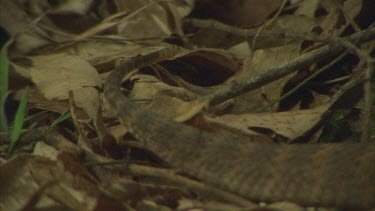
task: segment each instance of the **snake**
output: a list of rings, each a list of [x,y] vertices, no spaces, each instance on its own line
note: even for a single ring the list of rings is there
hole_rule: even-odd
[[[290,201],[306,206],[330,207],[352,209],[369,209],[375,207],[375,143],[345,143],[305,144],[276,144],[246,140],[233,135],[222,135],[210,132],[181,123],[139,106],[121,92],[121,83],[126,73],[176,56],[178,50],[176,46],[170,46],[142,55],[138,55],[127,59],[120,64],[109,74],[104,84],[104,96],[118,119],[141,144],[176,169],[202,181],[206,184],[229,192],[250,200],[260,202],[269,202]]]

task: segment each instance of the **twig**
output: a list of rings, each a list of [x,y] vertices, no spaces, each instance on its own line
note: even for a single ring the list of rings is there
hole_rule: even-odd
[[[371,58],[371,60],[368,64],[368,69],[366,73],[364,85],[364,89],[365,97],[364,95],[365,103],[364,115],[363,124],[367,126],[367,130],[364,128],[361,139],[362,141],[366,141],[375,140],[375,108],[375,78],[374,80],[375,74],[374,76],[375,68],[375,62],[374,58]]]
[[[367,68],[364,85],[365,97],[364,96],[365,101],[364,116],[362,126],[362,133],[361,142],[367,142],[374,139],[374,133],[370,131],[374,130],[375,125],[374,122],[374,113],[375,109],[374,102],[374,80],[373,80],[375,65],[375,59],[359,48],[352,43],[341,39],[337,41],[342,45],[356,54],[362,59],[366,61],[368,67]]]
[[[335,59],[328,64],[316,71],[292,89],[286,93],[281,97],[276,100],[273,101],[267,105],[260,108],[255,111],[260,111],[270,107],[271,106],[284,99],[294,93],[308,82],[314,78],[319,74],[331,67],[344,57],[346,54],[347,56],[347,52],[346,52],[344,53],[343,53]]]
[[[330,56],[336,56],[344,51],[345,47],[337,43],[332,43],[307,53],[290,62],[286,64],[281,67],[271,69],[260,75],[240,82],[236,81],[231,81],[228,85],[223,87],[213,94],[207,96],[211,105],[215,105],[237,96],[241,95],[241,94],[258,88],[269,83],[279,79],[287,75],[305,67],[315,62],[317,62],[327,58]],[[346,40],[355,44],[358,44],[374,39],[375,35],[375,26],[361,32],[356,33],[348,37]]]
[[[258,37],[260,33],[274,22],[279,16],[283,10],[287,2],[287,0],[283,0],[282,4],[276,14],[268,21],[260,27],[257,31],[255,36],[252,41],[251,45],[251,49],[253,49],[255,48],[255,44]]]
[[[351,25],[355,30],[357,32],[361,31],[361,29],[350,16],[345,9],[341,3],[337,0],[335,0],[336,3],[341,10],[344,15],[346,19]]]
[[[79,139],[77,145],[81,147],[81,148],[85,148],[92,149],[92,145],[87,139],[84,133],[84,131],[80,123],[79,123],[76,113],[77,115],[76,108],[74,102],[74,100],[73,91],[69,91],[69,103],[71,115],[74,123],[78,131],[79,135]]]
[[[189,19],[184,21],[185,24],[190,25],[194,27],[210,29],[218,30],[246,38],[253,39],[256,37],[259,38],[265,38],[286,39],[303,40],[319,42],[324,43],[331,43],[332,41],[330,38],[326,37],[317,36],[313,34],[309,33],[295,33],[281,32],[266,30],[262,30],[260,34],[257,29],[244,29],[229,25],[217,21],[211,20]]]
[[[198,86],[191,84],[185,81],[178,76],[176,76],[172,74],[162,66],[157,64],[153,64],[152,66],[155,66],[158,70],[175,83],[177,84],[177,86],[184,88],[190,92],[191,92],[191,96],[188,97],[190,97],[194,96],[193,100],[194,99],[196,98],[196,95],[207,95],[214,92],[214,91],[216,87],[210,87],[202,88]]]

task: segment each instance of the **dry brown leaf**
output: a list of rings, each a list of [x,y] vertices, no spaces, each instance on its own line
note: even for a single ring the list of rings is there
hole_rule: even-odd
[[[293,111],[272,113],[257,113],[251,114],[229,115],[225,115],[215,118],[209,117],[205,117],[206,121],[213,123],[220,124],[228,128],[234,128],[246,134],[253,135],[254,133],[250,128],[262,128],[269,129],[278,134],[291,140],[299,137],[303,135],[317,124],[321,120],[322,116],[326,112],[330,105],[331,104],[326,104],[313,109]]]
[[[62,4],[58,5],[59,6],[55,8],[49,13],[57,14],[61,14],[63,15],[69,13],[84,15],[85,15],[90,8],[94,0],[65,0]]]
[[[317,26],[317,24],[318,24],[316,20],[312,18],[304,16],[288,15],[284,15],[277,18],[272,26],[272,30],[283,32],[294,33],[298,34],[309,33],[313,27]],[[280,39],[279,39],[280,43],[284,42],[285,44],[286,40]],[[301,40],[292,40],[295,42],[301,42]]]
[[[185,102],[186,99],[191,99],[195,97],[191,92],[179,87],[170,86],[160,81],[154,76],[138,74],[130,78],[131,80],[136,82],[133,87],[129,95],[129,97],[135,100],[145,100],[152,101],[148,108],[178,121],[185,121],[191,118],[201,111],[207,104],[207,102],[197,101]],[[182,51],[176,58],[180,61],[188,63],[196,70],[195,74],[200,74],[199,71],[203,72],[202,74],[208,75],[212,74],[212,77],[202,78],[203,81],[207,79],[207,83],[211,83],[212,78],[215,77],[219,78],[221,77],[225,78],[237,69],[238,65],[234,60],[232,55],[220,50],[212,49],[201,49],[189,53],[186,51]],[[199,86],[195,85],[193,86],[197,89],[205,89],[204,87],[196,88]],[[185,78],[189,80],[188,76],[189,72],[186,72]],[[190,78],[193,82],[196,78],[191,77]],[[183,70],[175,70],[178,72],[183,72]],[[194,72],[191,68],[187,71]],[[191,88],[192,84],[188,86]],[[224,76],[220,76],[221,73]]]
[[[172,90],[176,95],[185,97],[186,96],[190,97],[193,95],[191,93],[180,88],[172,87],[162,83],[153,76],[139,74],[134,76],[129,79],[133,80],[137,82],[134,87],[130,93],[129,97],[132,98],[132,97],[143,100],[151,100],[156,93],[161,90]],[[166,47],[166,45],[153,46],[149,47],[141,47],[137,45],[130,45],[130,48],[122,49],[124,50],[119,49],[113,53],[109,52],[108,54],[97,54],[96,58],[91,58],[91,62],[97,65],[109,66],[104,63],[114,63],[116,59],[120,57],[125,58],[133,57],[134,56],[147,54],[151,52],[159,50]],[[106,101],[104,101],[102,106],[103,108],[103,117],[114,117],[114,115]],[[181,48],[179,52],[174,58],[180,57],[190,52],[189,51]],[[99,75],[104,79],[105,79],[108,73]],[[173,58],[169,59],[173,60]]]
[[[191,65],[193,65],[197,69],[201,68],[203,72],[204,71],[212,72],[214,76],[218,77],[219,74],[226,74],[230,75],[236,73],[240,67],[239,63],[233,54],[229,53],[226,51],[220,49],[208,48],[200,48],[188,54],[181,58],[184,61],[189,61]],[[221,76],[224,77],[226,76]],[[211,78],[206,78],[209,79]]]
[[[154,98],[154,99],[148,107],[148,109],[152,110],[163,115],[164,116],[171,118],[178,122],[183,122],[189,120],[205,108],[208,104],[208,102],[200,101],[197,100],[188,102],[183,101],[175,97],[163,95],[158,95],[158,96]]]
[[[136,55],[146,48],[146,47],[132,43],[113,42],[109,42],[94,40],[88,40],[90,41],[81,42],[77,43],[74,47],[67,49],[67,52],[74,54],[89,62],[92,66],[103,66],[102,69],[107,71],[114,68],[114,64],[117,59],[121,57],[130,57]],[[107,65],[110,63],[112,65]]]
[[[313,97],[314,95],[314,100],[310,105],[311,108],[314,108],[324,104],[330,101],[331,97],[327,95],[322,94],[318,94],[318,93],[312,91]]]
[[[101,73],[114,68],[114,61],[120,57],[128,58],[140,54],[146,54],[163,46],[147,48],[134,44],[124,43],[126,39],[139,39],[153,37],[165,37],[174,32],[181,36],[180,19],[175,12],[182,1],[177,1],[163,6],[152,0],[117,0],[95,2],[102,8],[91,7],[92,0],[66,0],[40,20],[46,27],[41,29],[30,23],[50,8],[50,1],[32,1],[22,4],[17,1],[1,1],[2,5],[0,9],[0,24],[14,35],[27,29],[32,31],[19,37],[16,43],[22,54],[34,48],[43,46],[51,40],[58,44],[61,40],[69,40],[71,36],[62,33],[57,36],[54,32],[68,30],[72,22],[64,19],[73,13],[81,15],[76,22],[87,28],[91,27],[80,18],[89,17],[95,12],[95,21],[104,21],[76,37],[80,42],[64,46],[63,53],[29,57],[33,63],[31,68],[19,63],[13,65],[17,81],[11,82],[17,86],[25,85],[20,79],[30,82],[30,78],[48,99],[67,99],[69,89],[74,91],[75,103],[82,108],[95,120],[100,107],[98,91],[94,87],[101,85],[97,70]],[[242,41],[233,39],[240,45],[230,47],[237,57],[249,57],[252,52],[254,57],[245,61],[244,68],[239,72],[239,64],[234,57],[226,52],[214,49],[204,49],[181,53],[182,57],[174,61],[166,61],[159,63],[167,70],[188,82],[184,89],[165,84],[179,84],[170,77],[165,83],[152,76],[137,75],[132,78],[136,83],[129,96],[135,99],[151,100],[148,108],[178,121],[187,121],[200,112],[207,102],[193,101],[183,101],[200,95],[189,89],[193,87],[210,92],[230,80],[244,80],[263,73],[267,70],[281,65],[298,56],[300,41],[281,40],[277,39],[275,43],[267,41],[267,48],[251,52],[248,45]],[[76,160],[61,156],[55,161],[58,151],[43,142],[38,142],[33,153],[48,157],[53,160],[30,155],[22,155],[6,162],[0,168],[0,210],[21,209],[32,197],[52,180],[57,180],[59,184],[48,186],[37,205],[42,209],[58,206],[75,210],[120,210],[121,206],[117,205],[100,191],[95,180],[85,171],[86,167]],[[359,0],[334,1],[312,0],[301,1],[294,15],[283,15],[277,18],[272,27],[277,31],[295,33],[310,32],[312,28],[321,25],[324,35],[338,35],[360,11],[363,2]],[[319,122],[330,106],[326,104],[315,109],[288,112],[227,115],[218,118],[204,117],[211,124],[225,128],[230,132],[240,132],[252,136],[256,134],[251,128],[264,128],[284,137],[292,139],[302,136]],[[224,11],[216,14],[222,19],[241,26],[252,26],[262,24],[278,8],[282,0],[272,1],[250,0],[217,1],[207,0],[216,6],[210,10]],[[235,113],[254,109],[279,98],[284,85],[291,75],[237,98],[241,102],[235,106]],[[103,177],[114,192],[105,190],[107,194],[131,194],[138,193],[119,182],[124,176],[110,172],[111,176]],[[42,107],[60,112],[66,111],[68,105],[56,100],[48,100],[30,95],[29,103],[36,107]],[[161,209],[170,210],[171,206],[159,203],[158,198],[141,198],[137,196],[130,196],[139,201],[130,205],[138,209]],[[185,209],[194,206],[215,210],[232,210],[238,207],[218,203],[208,204],[201,200],[197,203],[189,201],[178,208]],[[301,210],[293,204],[277,203],[258,209]],[[116,137],[122,136],[125,131],[122,125],[108,129]],[[231,36],[225,36],[219,41],[221,49],[229,47],[235,42],[227,43]],[[328,99],[322,95],[317,95],[314,99],[313,105],[320,105]],[[153,65],[154,71],[166,78],[158,67]],[[54,20],[60,20],[63,24],[56,27]],[[121,203],[126,204],[129,200],[123,196]],[[151,188],[142,193],[153,193]],[[266,95],[266,100],[261,99],[260,94]],[[344,2],[341,8],[336,2]],[[108,173],[96,171],[97,175]],[[262,39],[257,39],[256,44],[260,43]],[[100,76],[105,79],[106,72]],[[347,17],[342,16],[344,9]],[[31,5],[30,9],[24,5]],[[229,78],[237,72],[236,76]]]
[[[64,101],[49,100],[45,98],[34,88],[30,88],[29,96],[28,101],[32,106],[33,107],[62,114],[67,111],[69,107],[68,102]],[[88,117],[86,113],[79,109],[77,111],[77,115],[79,119],[87,119]],[[14,98],[18,100],[21,99],[22,94],[22,90],[19,90],[15,92]]]
[[[160,205],[153,201],[147,200],[143,200],[137,204],[136,209],[137,210],[155,210],[168,211],[172,211],[172,209],[166,206]]]
[[[40,156],[51,159],[52,160],[57,160],[58,155],[58,151],[53,147],[49,145],[42,141],[38,141],[40,142],[37,142],[34,148],[33,154],[39,156]]]
[[[247,41],[245,41],[235,45],[228,49],[228,51],[234,55],[239,58],[245,58],[250,56],[251,54],[251,50]]]
[[[122,136],[128,132],[128,130],[121,124],[119,125],[113,126],[108,128],[108,133],[112,135],[116,140],[121,140]]]
[[[120,9],[123,10],[133,10],[130,8],[138,7],[135,9],[140,10],[138,9],[142,8],[142,12],[137,14],[133,16],[131,20],[122,22],[118,27],[119,34],[124,37],[130,39],[154,38],[163,37],[170,35],[171,33],[168,21],[168,17],[166,12],[164,8],[154,0],[147,0],[148,3],[142,3],[138,1],[137,3],[129,1],[122,1]]]
[[[130,80],[135,82],[133,87],[129,95],[129,98],[132,98],[136,100],[146,100],[150,101],[154,98],[157,93],[162,91],[169,90],[170,93],[173,93],[174,96],[178,96],[182,97],[191,95],[188,92],[182,88],[171,86],[162,82],[155,77],[150,75],[138,74],[130,78]]]
[[[30,70],[26,67],[21,66],[23,65],[18,65],[18,64],[11,61],[9,61],[10,66],[9,71],[11,84],[10,84],[13,88],[18,87],[22,87],[22,89],[25,85],[26,84],[31,81],[31,75]]]
[[[9,53],[10,57],[21,55],[29,52],[33,49],[43,46],[51,43],[48,39],[49,36],[34,23],[35,17],[31,17],[25,10],[19,8],[23,6],[17,1],[12,1],[2,0],[0,8],[0,26],[4,28],[13,37],[17,35],[17,38],[15,42],[15,46],[11,47]]]
[[[207,103],[195,101],[190,102],[186,102],[175,97],[191,96],[191,94],[182,88],[170,86],[166,84],[161,82],[152,76],[139,74],[133,77],[132,76],[132,80],[137,79],[132,91],[129,96],[134,100],[142,100],[151,101],[147,108],[168,117],[173,118],[177,121],[186,121],[199,112],[205,107]]]
[[[193,9],[195,4],[195,0],[184,0],[186,1],[176,2],[175,6],[178,13],[181,18],[185,17],[189,15]]]
[[[55,54],[31,57],[30,58],[33,62],[32,68],[30,68],[32,79],[36,85],[43,94],[46,99],[56,99],[60,100],[68,98],[68,93],[71,89],[74,94],[74,99],[77,106],[84,109],[91,119],[96,120],[100,107],[100,99],[98,90],[94,87],[100,87],[100,81],[99,76],[95,69],[87,62],[74,55],[69,55],[62,53],[58,54]]]
[[[101,107],[100,102],[100,96],[98,90],[93,87],[83,87],[73,91],[74,95],[74,101],[76,105],[84,110],[94,122],[96,122],[98,113]]]
[[[57,54],[53,54],[40,56],[29,57],[33,63],[32,67],[30,68],[32,79],[37,86],[47,99],[67,99],[69,90],[76,90],[85,87],[95,87],[100,86],[100,79],[95,69],[90,64],[76,56],[61,53]]]
[[[212,19],[216,19],[229,24],[244,27],[248,27],[261,25],[265,20],[267,18],[281,6],[282,0],[233,0],[229,1],[223,0],[209,0],[207,1],[202,1],[202,6],[198,7],[203,11],[199,11]],[[197,4],[201,3],[201,2],[196,2]]]
[[[58,160],[54,161],[46,158],[29,154],[21,154],[10,160],[0,166],[0,187],[2,187],[2,191],[0,191],[0,202],[2,210],[21,210],[38,191],[45,189],[41,195],[37,199],[36,207],[41,208],[48,208],[61,206],[65,209],[78,210],[108,210],[125,210],[123,206],[118,202],[105,193],[100,190],[96,181],[88,172],[86,167],[70,154],[62,152],[58,155]]]
[[[298,34],[309,33],[314,27],[318,25],[317,21],[313,18],[308,17],[304,16],[288,15],[282,15],[275,20],[272,25],[267,28],[269,30],[278,33],[283,33]],[[276,47],[280,47],[284,46],[288,44],[294,44],[303,42],[299,39],[281,39],[276,36],[270,36],[266,37],[257,37],[255,41],[254,49],[262,49],[267,50],[265,49]],[[252,44],[254,39],[250,39],[248,41]],[[262,32],[259,33],[262,35]]]
[[[74,41],[79,41],[84,40],[93,36],[101,33],[102,32],[112,28],[118,25],[121,21],[125,21],[127,17],[128,12],[124,11],[126,12],[120,12],[113,15],[107,18],[100,23],[90,28],[84,32],[78,35],[73,38]]]
[[[361,10],[362,6],[362,0],[351,0],[345,3],[340,8],[340,6],[337,0],[335,1],[321,1],[321,7],[328,13],[320,20],[319,24],[323,31],[322,35],[330,37],[336,37],[340,35],[346,28],[351,23],[346,18],[354,19],[358,15]],[[344,9],[345,13],[342,13]],[[349,17],[345,17],[347,14]]]
[[[320,0],[305,0],[300,2],[299,6],[294,14],[297,15],[305,16],[310,18],[314,18],[315,16],[316,11],[319,7],[320,3]]]
[[[48,195],[43,195],[38,202],[38,206],[47,207],[61,203],[73,209],[79,209],[92,210],[96,203],[95,199],[91,197],[86,193],[77,190],[72,187],[71,184],[62,182],[62,181],[66,181],[69,173],[61,168],[56,162],[42,157],[23,154],[16,157],[10,160],[6,163],[0,166],[0,186],[2,187],[2,191],[0,191],[0,200],[2,203],[2,209],[7,210],[21,210],[27,203],[32,196],[44,185],[52,181],[58,181],[59,183],[48,188]]]
[[[294,58],[299,55],[299,44],[290,44],[285,46],[267,49],[260,49],[255,52],[252,57],[245,61],[243,68],[235,76],[230,79],[240,81],[249,78],[257,76],[270,69],[275,68],[287,63]],[[268,101],[273,101],[279,99],[283,87],[293,74],[290,74],[282,78],[269,84],[264,86],[260,89],[252,91],[241,96],[236,98],[237,100],[234,110],[235,113],[250,111],[254,109],[259,108],[267,104],[267,101],[261,97],[265,95]]]

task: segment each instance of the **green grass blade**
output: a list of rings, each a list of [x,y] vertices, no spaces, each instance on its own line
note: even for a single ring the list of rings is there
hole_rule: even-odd
[[[49,112],[47,111],[41,111],[41,112],[31,115],[30,115],[24,119],[24,123],[25,123],[34,119],[35,118],[47,113]],[[13,123],[9,126],[13,128],[14,126],[14,122],[11,122]]]
[[[65,112],[61,115],[60,116],[59,118],[54,121],[51,125],[52,128],[56,126],[56,125],[70,117],[70,112],[69,110]]]
[[[8,151],[6,157],[9,158],[13,153],[15,147],[17,143],[21,133],[22,128],[24,123],[25,113],[27,105],[29,89],[29,87],[26,87],[25,91],[24,91],[18,108],[16,114],[14,122],[14,126],[11,133]]]
[[[8,128],[7,121],[5,113],[5,101],[8,94],[8,74],[9,74],[8,70],[9,66],[9,62],[7,56],[7,44],[1,49],[0,54],[0,132],[7,132]]]
[[[1,143],[8,143],[9,141],[8,126],[7,119],[5,113],[5,101],[8,95],[8,93],[7,93],[3,95],[0,95],[0,131],[0,135]]]
[[[41,112],[31,115],[25,118],[24,121],[25,122],[31,121],[31,120],[44,114],[46,114],[49,112],[47,111],[41,111]]]

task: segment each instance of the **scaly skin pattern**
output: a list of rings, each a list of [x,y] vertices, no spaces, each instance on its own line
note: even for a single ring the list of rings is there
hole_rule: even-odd
[[[140,108],[133,102],[125,97],[120,91],[121,81],[125,73],[172,57],[176,54],[176,47],[169,47],[146,55],[131,58],[119,66],[110,74],[105,83],[104,94],[106,99],[115,112],[118,118],[143,145],[176,168],[213,186],[230,192],[254,201],[274,202],[279,201],[289,201],[308,206],[319,206],[355,209],[369,209],[375,207],[375,145],[360,143],[351,144],[347,143],[339,144],[297,144],[293,145],[253,142],[230,136],[225,136],[207,132],[174,121],[161,115]]]

